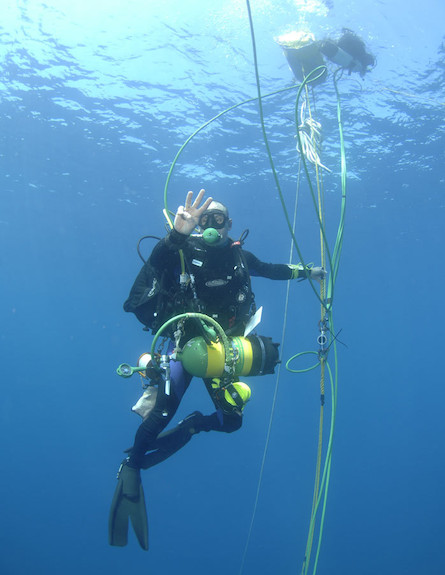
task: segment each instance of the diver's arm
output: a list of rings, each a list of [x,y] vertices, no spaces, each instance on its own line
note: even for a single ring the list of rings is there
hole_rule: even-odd
[[[306,267],[301,264],[275,264],[263,262],[260,260],[250,252],[244,251],[247,265],[251,276],[257,276],[275,280],[306,279],[309,277],[314,280],[319,281],[325,277],[326,273],[324,269],[320,267]]]
[[[287,280],[292,279],[292,270],[290,266],[286,264],[279,264],[267,263],[260,260],[254,255],[251,252],[243,250],[249,272],[251,276],[257,276],[275,280]]]

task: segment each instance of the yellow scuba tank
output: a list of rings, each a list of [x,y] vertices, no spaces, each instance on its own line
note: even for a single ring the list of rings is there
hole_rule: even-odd
[[[226,413],[232,413],[235,411],[242,411],[251,397],[251,389],[246,383],[239,381],[225,383],[218,378],[213,378],[210,383],[206,383],[208,389],[217,405]]]
[[[272,342],[271,338],[253,335],[245,337],[229,337],[229,341],[232,348],[235,361],[235,375],[248,375],[252,376],[273,373],[275,366],[278,362],[278,344]],[[222,376],[225,372],[226,363],[230,359],[225,357],[224,347],[221,342],[207,344],[203,337],[195,337],[187,342],[177,354],[177,359],[181,361],[186,371],[196,377],[209,378]]]

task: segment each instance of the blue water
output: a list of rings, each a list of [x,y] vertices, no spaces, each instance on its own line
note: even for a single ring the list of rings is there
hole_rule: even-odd
[[[114,370],[121,361],[134,362],[152,340],[121,307],[141,264],[134,247],[142,234],[164,235],[163,190],[169,167],[180,146],[200,125],[227,107],[257,96],[249,25],[245,1],[43,0],[2,1],[0,57],[0,219],[2,298],[0,331],[2,364],[0,572],[5,575],[145,572],[226,575],[239,573],[251,518],[275,385],[273,375],[250,381],[253,392],[242,429],[234,435],[201,434],[174,457],[143,475],[150,520],[150,552],[141,551],[132,534],[126,549],[107,546],[107,519],[117,468],[140,420],[129,410],[140,394],[139,380],[120,381]],[[347,575],[437,575],[445,573],[443,484],[445,480],[442,353],[444,262],[445,60],[444,1],[408,3],[397,0],[334,0],[327,5],[317,2],[252,0],[262,93],[292,86],[292,74],[274,38],[303,24],[320,39],[348,27],[360,34],[377,58],[377,67],[364,78],[345,75],[340,82],[348,175],[344,246],[335,290],[335,326],[347,347],[339,345],[339,393],[331,478],[324,533],[317,573]],[[256,516],[243,574],[300,573],[310,513],[318,434],[319,374],[293,375],[282,369],[273,425]],[[176,166],[167,195],[173,211],[188,191],[203,188],[230,206],[234,237],[249,227],[248,249],[265,261],[288,262],[290,240],[262,138],[256,102],[233,110],[190,141]],[[284,195],[291,206],[296,190],[299,159],[295,148],[294,91],[264,100],[266,127]],[[323,127],[323,161],[333,172],[325,175],[327,235],[334,242],[340,211],[340,162],[333,77],[315,88],[316,114]],[[307,282],[292,285],[283,358],[317,346],[319,306]],[[255,278],[256,300],[265,307],[260,333],[281,339],[286,284]],[[320,262],[318,230],[307,185],[301,184],[296,233],[306,261]],[[213,409],[200,381],[194,382],[174,421],[197,409],[208,413]],[[328,392],[326,417],[332,400]]]

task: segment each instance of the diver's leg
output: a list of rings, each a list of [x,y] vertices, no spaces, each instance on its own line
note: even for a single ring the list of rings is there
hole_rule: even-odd
[[[193,412],[172,429],[161,433],[154,442],[155,449],[144,456],[141,466],[143,469],[147,469],[163,461],[175,453],[187,444],[194,435],[201,432],[217,431],[229,433],[236,431],[242,426],[242,414],[239,412],[228,414],[219,409],[214,413],[207,416],[198,411]]]
[[[109,544],[122,546],[127,544],[128,536],[128,526],[130,520],[140,544],[143,549],[148,549],[148,525],[145,502],[140,470],[142,466],[144,454],[162,430],[168,423],[175,413],[180,401],[173,393],[166,395],[162,385],[158,391],[156,403],[146,420],[141,424],[137,431],[133,447],[131,448],[129,457],[123,461],[118,473],[118,480],[109,513]]]
[[[237,410],[232,413],[228,413],[224,412],[219,408],[217,408],[216,412],[210,416],[208,416],[212,418],[212,423],[213,425],[212,430],[228,433],[231,433],[240,429],[242,425],[243,420],[243,416],[241,412]]]
[[[136,468],[145,467],[144,462],[144,456],[146,452],[157,449],[156,441],[158,436],[168,424],[176,413],[183,396],[189,385],[192,378],[183,368],[181,363],[172,361],[170,371],[171,384],[169,396],[165,392],[165,386],[159,385],[156,402],[154,407],[148,416],[139,427],[136,433],[134,444],[130,452],[128,462],[128,466]]]
[[[109,541],[111,545],[122,546],[127,544],[129,520],[131,522],[142,549],[148,550],[148,525],[143,488],[140,473],[141,466],[143,467],[145,452],[151,449],[156,449],[155,440],[173,417],[191,380],[191,376],[183,370],[182,365],[178,362],[171,362],[171,379],[170,394],[165,394],[165,387],[161,384],[158,389],[156,403],[149,415],[140,426],[137,431],[134,444],[130,451],[129,457],[123,461],[118,473],[118,481],[111,505],[109,517]]]
[[[202,418],[206,418],[200,412],[196,411],[188,416],[175,427],[167,431],[161,433],[157,438],[153,444],[154,448],[151,452],[146,454],[143,458],[142,468],[147,469],[158,464],[171,456],[178,451],[188,443],[194,434],[199,433],[200,429],[200,422]]]

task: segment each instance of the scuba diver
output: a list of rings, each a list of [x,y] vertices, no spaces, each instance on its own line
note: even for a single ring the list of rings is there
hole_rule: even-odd
[[[327,69],[321,69],[325,64],[324,57],[350,73],[354,72],[359,73],[362,77],[374,67],[376,62],[375,57],[367,51],[364,41],[349,29],[343,27],[341,36],[337,39],[328,39],[321,41],[317,41],[312,33],[302,30],[295,31],[284,34],[276,39],[277,43],[281,46],[290,67],[297,81],[301,82],[320,66],[320,72],[310,80],[311,85],[315,86],[325,81],[327,74]]]
[[[185,312],[198,312],[212,318],[219,324],[226,335],[246,345],[241,355],[252,355],[248,375],[272,374],[279,360],[278,347],[270,338],[253,335],[244,336],[248,324],[255,312],[254,296],[251,286],[251,276],[259,276],[275,280],[306,279],[321,281],[326,275],[324,268],[290,264],[275,264],[263,262],[242,247],[247,230],[237,242],[228,237],[232,224],[227,207],[209,197],[201,204],[205,191],[201,189],[195,200],[192,192],[188,192],[184,206],[178,208],[171,231],[154,248],[149,259],[138,274],[124,307],[125,311],[133,312],[142,323],[154,333],[169,320]],[[216,410],[209,416],[195,410],[171,430],[163,431],[175,414],[195,372],[184,359],[179,361],[173,354],[178,349],[192,354],[196,351],[191,342],[204,339],[204,348],[211,344],[203,330],[203,323],[195,317],[167,327],[166,333],[170,340],[167,353],[170,358],[168,372],[160,373],[150,360],[146,365],[146,377],[153,379],[157,388],[155,396],[147,409],[132,408],[144,418],[137,431],[133,445],[121,465],[109,517],[109,541],[111,545],[123,546],[127,544],[129,518],[142,548],[148,550],[148,526],[140,470],[149,468],[165,460],[188,443],[192,436],[201,432],[217,431],[230,433],[239,429],[242,424],[244,406],[250,397],[250,387],[234,378],[226,382],[223,375],[216,377],[199,374],[203,379]],[[196,235],[192,234],[196,228],[201,232]]]
[[[347,70],[351,75],[351,72],[357,72],[363,77],[369,69],[375,67],[375,57],[366,51],[365,43],[353,32],[347,28],[343,28],[341,37],[336,41],[329,39],[321,43],[320,51],[330,60],[334,63]]]

